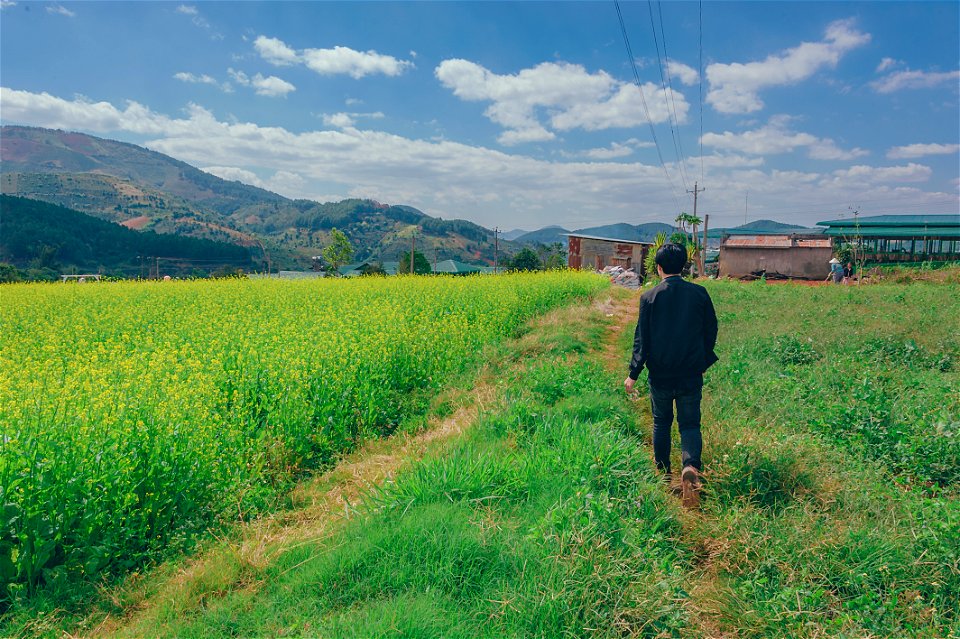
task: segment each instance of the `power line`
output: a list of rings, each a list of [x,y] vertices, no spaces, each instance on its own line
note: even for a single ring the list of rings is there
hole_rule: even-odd
[[[662,8],[661,2],[658,0],[658,11],[660,19],[661,31],[661,39],[663,43],[664,57],[667,61],[666,70],[667,82],[670,89],[670,96],[673,112],[675,122],[677,126],[677,141],[680,157],[684,160],[680,163],[684,166],[686,161],[682,146],[682,137],[679,130],[679,121],[677,115],[673,88],[672,87],[672,80],[669,68],[669,58],[666,47],[666,42],[665,33],[663,25]]]
[[[672,140],[678,162],[678,170],[684,190],[688,190],[683,168],[684,160],[679,144],[677,131],[678,125],[675,108],[675,103],[671,107],[671,99],[673,94],[671,83],[669,95],[667,89],[669,84],[665,78],[663,59],[667,56],[665,37],[662,18],[662,9],[660,12],[661,38],[663,42],[663,58],[660,54],[660,46],[655,25],[652,1],[648,0],[648,9],[658,63],[658,67],[664,99],[667,110]],[[669,78],[669,71],[666,76]],[[660,2],[657,7],[660,8]]]
[[[679,214],[681,208],[677,199],[674,186],[667,170],[651,118],[649,112],[643,91],[636,64],[625,26],[618,0],[615,0],[615,5],[628,57],[633,73],[636,85],[640,94],[644,111],[651,134],[657,153],[659,161],[669,186],[671,195],[675,202],[676,208]]]
[[[702,142],[703,136],[703,57],[702,34],[703,30],[702,11],[702,0],[699,3],[699,39],[698,43],[699,53],[699,116],[700,122],[699,151],[701,174],[700,179],[703,180],[704,176],[703,151],[703,146]]]

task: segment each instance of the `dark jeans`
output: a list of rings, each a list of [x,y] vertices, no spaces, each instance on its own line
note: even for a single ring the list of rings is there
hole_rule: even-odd
[[[665,472],[670,472],[671,430],[674,414],[674,403],[676,403],[676,413],[681,442],[682,467],[692,466],[700,470],[702,446],[700,405],[702,394],[703,379],[698,378],[673,382],[650,381],[650,394],[653,419],[653,442],[655,461],[658,468]]]

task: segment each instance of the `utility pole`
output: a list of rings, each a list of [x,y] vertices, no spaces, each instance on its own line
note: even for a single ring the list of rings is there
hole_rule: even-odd
[[[498,227],[495,227],[494,231],[495,235],[494,258],[494,264],[495,274],[499,273],[498,272]]]
[[[748,197],[749,193],[747,191],[745,194],[745,199],[744,220],[744,225],[748,224],[747,223],[748,203]]]
[[[701,260],[702,272],[704,276],[706,275],[705,266],[705,254],[707,249],[708,235],[709,218],[709,214],[705,214],[704,220],[703,239],[703,251]]]
[[[693,215],[695,219],[697,216],[697,212],[698,196],[699,192],[705,191],[705,188],[701,189],[697,188],[699,183],[695,182],[695,187],[693,191],[687,190],[688,193],[694,193],[694,204]],[[700,277],[704,275],[703,270],[703,265],[702,248],[700,252],[701,254],[697,265]],[[694,230],[694,242],[696,245],[696,233]]]
[[[414,231],[411,236],[411,241],[410,264],[410,273],[411,275],[415,273],[414,266],[415,247],[416,245],[415,240],[416,236]]]

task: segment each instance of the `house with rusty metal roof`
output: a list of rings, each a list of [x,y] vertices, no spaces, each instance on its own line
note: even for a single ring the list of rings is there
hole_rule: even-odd
[[[721,242],[719,258],[719,276],[738,278],[761,277],[795,279],[825,279],[829,272],[829,262],[833,255],[833,240],[821,234],[801,234],[725,235]]]
[[[608,266],[619,266],[625,269],[633,269],[642,277],[644,273],[644,261],[647,253],[654,244],[647,242],[643,242],[573,233],[567,233],[568,243],[568,267],[574,269],[590,269],[601,270]]]

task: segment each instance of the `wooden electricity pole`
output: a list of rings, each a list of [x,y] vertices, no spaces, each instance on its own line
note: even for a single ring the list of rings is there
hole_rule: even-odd
[[[703,241],[703,251],[701,259],[702,273],[705,277],[706,274],[705,267],[705,256],[707,248],[709,219],[709,214],[705,214],[704,218]]]
[[[498,227],[495,227],[494,231],[495,235],[494,260],[494,264],[495,274],[499,273],[498,272]]]
[[[410,273],[411,275],[415,273],[414,267],[415,245],[416,247],[415,241],[416,235],[415,237],[415,231],[411,236],[411,241],[410,264]]]
[[[688,193],[694,193],[694,204],[693,215],[695,219],[697,217],[698,193],[705,191],[705,188],[701,189],[698,188],[698,184],[696,181],[694,190],[687,190]],[[701,277],[704,275],[703,266],[704,268],[703,249],[701,249],[697,265],[698,270]],[[694,242],[696,245],[696,237],[694,237]]]

